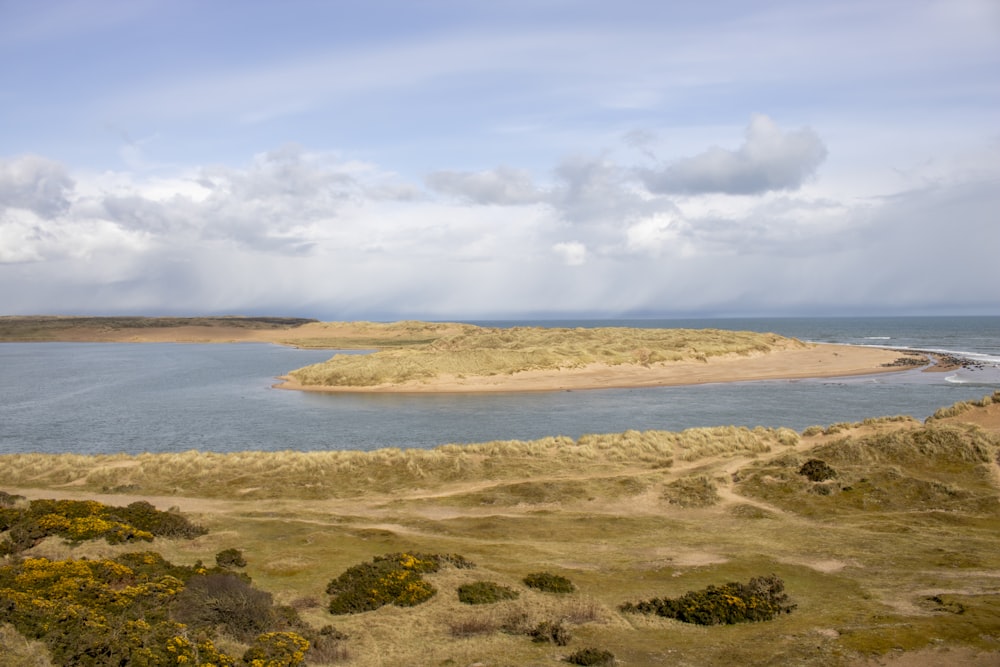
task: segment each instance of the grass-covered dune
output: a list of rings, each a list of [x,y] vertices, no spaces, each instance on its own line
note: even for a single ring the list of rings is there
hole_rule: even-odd
[[[804,346],[800,342],[773,334],[711,329],[646,329],[613,327],[577,329],[533,327],[517,327],[501,329],[466,326],[460,333],[439,337],[425,343],[363,355],[337,355],[328,361],[292,371],[288,375],[301,386],[362,387],[423,381],[443,376],[453,377],[510,375],[527,371],[575,369],[594,364],[617,366],[629,364],[647,367],[661,363],[689,360],[706,361],[714,356],[762,354],[773,350]]]
[[[303,658],[307,664],[363,666],[612,664],[627,665],[990,665],[1000,659],[1000,392],[942,410],[924,424],[903,416],[820,426],[798,433],[785,429],[708,428],[674,433],[654,431],[445,446],[430,450],[81,456],[25,454],[0,456],[4,491],[30,499],[81,499],[132,509],[102,512],[120,522],[135,514],[165,522],[145,502],[204,528],[204,534],[162,535],[137,544],[66,538],[102,525],[51,516],[60,503],[44,504],[34,514],[54,532],[0,562],[0,585],[19,562],[66,570],[115,558],[123,564],[152,561],[123,553],[155,551],[172,564],[175,583],[160,605],[170,624],[193,618],[190,643],[208,641],[204,623],[214,622],[213,648],[235,657],[263,651],[243,626],[199,610],[209,584],[192,573],[238,551],[254,589],[233,583],[240,595],[263,602],[255,610],[317,643]],[[0,665],[49,665],[48,636],[21,637],[12,625],[0,626]],[[723,624],[698,626],[696,618]],[[37,591],[39,578],[24,579]]]

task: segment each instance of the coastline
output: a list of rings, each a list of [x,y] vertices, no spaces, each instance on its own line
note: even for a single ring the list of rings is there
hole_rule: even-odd
[[[647,366],[627,364],[611,366],[602,364],[594,364],[579,368],[527,371],[506,375],[458,377],[444,375],[428,380],[369,386],[344,386],[304,385],[285,375],[272,387],[280,389],[328,393],[462,393],[571,391],[575,390],[692,385],[767,380],[780,380],[853,376],[906,371],[917,367],[912,365],[891,365],[905,355],[897,350],[870,347],[833,344],[810,344],[804,348],[776,350],[768,353],[751,356],[736,355],[710,358],[706,361],[690,361],[668,362]]]

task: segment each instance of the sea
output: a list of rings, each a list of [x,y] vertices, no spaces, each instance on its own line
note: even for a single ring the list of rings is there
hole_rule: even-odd
[[[907,415],[923,420],[941,407],[989,395],[1000,388],[1000,317],[866,317],[845,318],[493,321],[472,321],[483,326],[712,328],[772,332],[810,342],[835,343],[938,352],[964,358],[967,367],[951,372],[926,373],[918,369],[849,378],[756,381],[675,387],[488,394],[321,394],[274,389],[278,377],[296,368],[328,359],[336,350],[305,350],[267,344],[61,343],[0,343],[0,453],[140,454],[192,451],[371,450],[382,448],[431,448],[439,445],[619,432],[630,430],[677,430],[722,425],[803,428],[882,416]]]

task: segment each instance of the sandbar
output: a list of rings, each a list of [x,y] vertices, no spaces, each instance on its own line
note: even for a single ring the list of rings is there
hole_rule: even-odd
[[[609,388],[633,388],[767,380],[841,377],[905,371],[899,366],[890,366],[902,356],[898,351],[878,348],[831,344],[811,344],[801,348],[779,349],[757,355],[729,355],[709,358],[705,361],[692,360],[660,363],[647,366],[632,364],[609,365],[593,364],[577,368],[525,371],[507,375],[457,377],[445,375],[425,380],[394,384],[359,386],[304,385],[285,375],[275,388],[338,393],[462,393],[564,391]]]

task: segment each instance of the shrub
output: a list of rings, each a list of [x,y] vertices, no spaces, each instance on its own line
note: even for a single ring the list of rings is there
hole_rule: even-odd
[[[294,632],[304,626],[291,608],[271,606],[269,594],[252,588],[247,577],[230,573],[212,573],[202,567],[173,565],[154,552],[138,552],[110,559],[52,561],[44,558],[25,558],[0,566],[0,615],[24,637],[43,641],[55,664],[103,666],[184,664],[229,667],[239,664],[238,658],[222,653],[210,641],[219,626],[247,642],[255,640],[249,665],[299,665],[308,643]],[[177,611],[187,623],[178,622]]]
[[[493,634],[498,628],[497,623],[490,618],[480,617],[462,618],[449,624],[449,631],[452,637],[461,638]]]
[[[0,507],[12,507],[16,505],[18,501],[25,500],[24,496],[9,493],[4,491],[0,491]]]
[[[527,575],[523,580],[523,583],[530,588],[545,592],[558,593],[573,593],[576,589],[575,585],[567,578],[547,572],[539,572]]]
[[[328,584],[326,591],[332,598],[329,605],[330,612],[334,614],[360,613],[377,609],[388,604],[399,606],[413,606],[425,602],[436,594],[436,589],[421,576],[425,573],[438,571],[444,562],[459,567],[473,567],[472,563],[459,556],[412,553],[394,553],[375,557],[371,562],[354,565]]]
[[[606,667],[612,667],[615,663],[615,655],[609,651],[593,648],[586,648],[576,651],[565,658],[566,662],[576,665]]]
[[[837,476],[836,471],[824,461],[819,459],[809,459],[809,460],[800,467],[798,473],[806,477],[811,481],[816,482],[822,482]]]
[[[172,511],[159,511],[151,504],[145,501],[137,501],[125,507],[108,507],[106,512],[118,520],[122,522],[160,537],[181,538],[191,539],[206,534],[208,530],[203,527],[192,523],[179,513]]]
[[[9,533],[0,546],[0,555],[13,554],[29,549],[46,537],[56,535],[73,542],[103,538],[111,544],[143,540],[150,541],[156,536],[175,537],[194,537],[207,533],[205,529],[195,525],[179,514],[158,511],[151,504],[140,501],[125,507],[108,506],[95,501],[85,501],[41,499],[32,501],[24,508],[5,508],[0,515],[0,523]]]
[[[506,600],[515,599],[520,596],[518,592],[508,587],[488,581],[477,581],[459,586],[457,590],[458,597],[461,602],[472,605],[479,604],[488,604]]]
[[[292,667],[302,664],[310,645],[309,641],[300,635],[292,632],[271,632],[259,635],[251,646],[243,655],[243,662],[250,667]]]
[[[307,655],[310,664],[328,664],[350,660],[350,653],[344,643],[348,636],[335,630],[330,626],[325,626],[318,633],[314,632],[306,635],[311,644]]]
[[[229,548],[217,553],[215,559],[218,566],[224,568],[242,568],[246,566],[247,562],[241,550],[233,548]]]
[[[735,624],[741,622],[754,622],[770,620],[781,613],[790,613],[796,605],[788,604],[788,597],[784,592],[784,581],[773,575],[753,578],[747,584],[729,583],[719,586],[709,586],[701,591],[690,591],[679,598],[657,598],[637,603],[626,603],[621,606],[622,612],[653,614],[689,623],[704,625]]]
[[[559,621],[543,621],[528,632],[534,642],[541,643],[553,643],[559,646],[566,646],[571,639],[571,634],[561,620]]]
[[[229,634],[242,641],[247,641],[272,627],[277,620],[271,594],[254,588],[245,578],[230,573],[218,573],[192,577],[178,596],[174,608],[174,616],[183,623],[198,627],[223,627]]]

